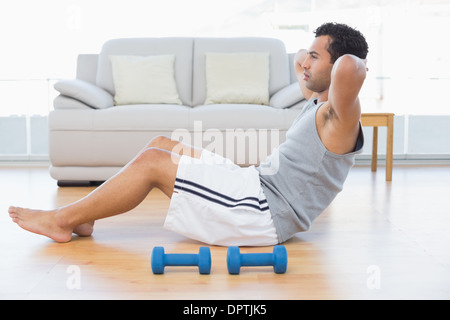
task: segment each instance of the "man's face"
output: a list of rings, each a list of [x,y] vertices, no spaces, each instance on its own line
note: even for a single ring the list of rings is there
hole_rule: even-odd
[[[321,36],[316,38],[315,38],[309,50],[306,58],[302,65],[304,69],[304,80],[307,88],[314,92],[320,93],[328,90],[331,82],[331,73],[333,66],[331,62],[331,57],[327,49],[331,40],[330,36]]]

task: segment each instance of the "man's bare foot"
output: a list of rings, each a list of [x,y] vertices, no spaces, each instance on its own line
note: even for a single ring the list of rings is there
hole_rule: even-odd
[[[57,210],[44,211],[27,209],[16,207],[10,207],[8,211],[11,218],[16,223],[22,228],[28,231],[46,236],[57,242],[67,242],[71,240],[73,230],[69,227],[63,226],[58,222],[57,215]]]
[[[93,221],[91,222],[82,224],[78,226],[73,229],[73,233],[77,234],[78,236],[85,237],[91,236],[93,232],[94,228],[93,229],[95,221]]]

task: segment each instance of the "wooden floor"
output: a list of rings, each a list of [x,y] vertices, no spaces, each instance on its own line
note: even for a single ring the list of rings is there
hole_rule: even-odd
[[[169,201],[158,191],[152,192],[138,208],[126,214],[97,222],[94,236],[89,238],[74,237],[71,243],[58,244],[44,237],[23,231],[9,220],[7,209],[10,204],[39,208],[51,208],[74,201],[88,193],[93,188],[58,188],[45,169],[0,168],[0,248],[0,299],[287,299],[450,299],[450,167],[394,167],[393,183],[386,182],[383,168],[373,174],[368,167],[355,167],[350,174],[343,191],[319,218],[309,232],[300,234],[285,244],[289,255],[288,272],[283,275],[275,275],[270,267],[242,269],[241,275],[229,275],[226,268],[226,247],[212,247],[212,269],[210,275],[199,275],[195,268],[189,267],[180,268],[168,267],[164,275],[153,275],[150,266],[151,249],[155,246],[164,246],[167,252],[196,252],[202,244],[164,230],[162,226]],[[243,248],[243,252],[270,252],[272,248]]]

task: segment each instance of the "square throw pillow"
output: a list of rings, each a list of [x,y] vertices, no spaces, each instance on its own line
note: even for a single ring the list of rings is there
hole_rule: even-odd
[[[252,104],[269,105],[269,73],[270,53],[206,53],[206,76],[207,96],[204,104]]]
[[[175,55],[159,55],[157,56],[110,56],[115,90],[114,105],[140,104],[182,104],[178,94],[177,88],[174,75],[174,67]]]

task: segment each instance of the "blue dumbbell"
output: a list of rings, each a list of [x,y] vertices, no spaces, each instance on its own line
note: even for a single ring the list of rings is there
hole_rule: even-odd
[[[211,267],[211,255],[209,247],[200,247],[198,254],[165,254],[163,247],[154,247],[152,252],[151,263],[152,270],[154,274],[163,274],[165,266],[198,266],[200,274],[209,274]]]
[[[227,254],[227,262],[228,270],[230,274],[240,274],[240,266],[273,266],[274,272],[278,274],[285,273],[287,268],[287,252],[284,246],[279,245],[274,247],[272,253],[255,253],[241,254],[239,248],[240,247],[229,247]]]

